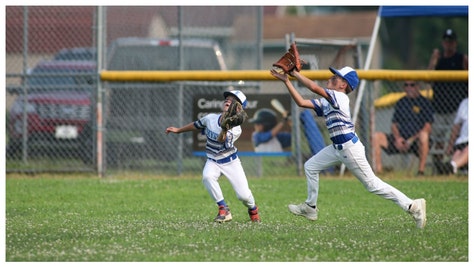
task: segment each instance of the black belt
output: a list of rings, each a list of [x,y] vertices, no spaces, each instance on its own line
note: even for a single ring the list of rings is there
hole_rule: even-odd
[[[217,160],[216,159],[208,158],[211,160],[219,164],[222,164],[227,163],[231,161],[236,159],[237,158],[237,154],[235,153],[225,158]]]
[[[333,147],[337,150],[343,150],[343,146],[344,142],[343,144],[333,144]],[[354,142],[354,144],[359,140],[357,136],[355,136],[350,140],[346,142],[346,143],[350,141],[352,141],[353,144]]]

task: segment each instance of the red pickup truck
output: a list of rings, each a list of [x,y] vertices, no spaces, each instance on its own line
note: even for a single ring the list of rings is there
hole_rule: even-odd
[[[22,92],[16,98],[9,112],[7,132],[8,130],[7,156],[18,157],[21,153],[24,142],[24,132],[27,132],[26,147],[28,151],[28,155],[45,154],[73,157],[79,157],[91,163],[92,155],[92,138],[91,123],[92,107],[91,98],[97,83],[96,61],[44,61],[35,66],[25,78],[23,84],[27,94],[26,100]]]

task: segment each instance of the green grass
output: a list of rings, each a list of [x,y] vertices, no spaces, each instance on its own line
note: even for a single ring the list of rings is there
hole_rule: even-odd
[[[355,178],[323,177],[320,184],[319,220],[312,222],[287,212],[287,204],[303,202],[306,196],[305,177],[281,178],[250,178],[249,182],[260,209],[262,224],[249,223],[246,209],[237,199],[227,180],[222,177],[221,185],[233,215],[233,221],[225,224],[211,222],[218,211],[198,177],[168,178],[126,173],[101,179],[90,175],[40,175],[34,176],[8,175],[6,181],[6,262],[77,261],[116,261],[120,262],[181,261],[187,262],[228,261],[238,262],[249,261],[284,262],[317,261],[321,262],[348,261],[437,261],[468,262],[468,177],[456,177],[433,180],[429,177],[422,179],[390,179],[386,181],[413,198],[422,197],[427,198],[428,224],[424,230],[417,229],[412,218],[393,203],[367,192]]]

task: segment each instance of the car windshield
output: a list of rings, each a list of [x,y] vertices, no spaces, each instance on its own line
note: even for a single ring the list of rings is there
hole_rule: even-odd
[[[34,69],[31,74],[26,80],[26,84],[33,88],[64,89],[69,89],[90,88],[96,84],[96,81],[93,75],[81,73],[82,72],[67,70],[56,70]]]
[[[63,60],[67,61],[74,60],[96,60],[97,56],[97,54],[96,49],[92,48],[84,48],[80,49],[68,49],[62,50],[59,52],[54,56],[54,60]]]

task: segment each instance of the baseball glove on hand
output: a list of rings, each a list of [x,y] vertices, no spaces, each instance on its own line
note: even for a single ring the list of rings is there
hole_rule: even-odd
[[[300,59],[299,53],[296,46],[296,43],[293,42],[290,47],[289,49],[278,61],[273,64],[273,67],[281,69],[281,71],[287,74],[288,74],[294,69],[299,72],[302,68],[302,63],[304,63],[304,61]]]
[[[246,112],[244,111],[242,106],[237,100],[233,100],[228,109],[224,114],[223,117],[221,124],[221,128],[225,131],[226,131],[234,127],[242,124],[245,120],[248,117]]]

